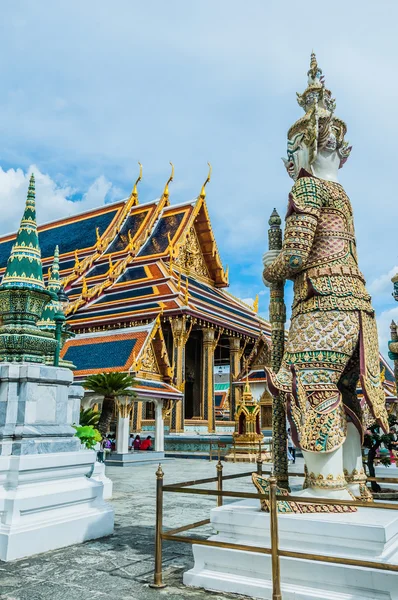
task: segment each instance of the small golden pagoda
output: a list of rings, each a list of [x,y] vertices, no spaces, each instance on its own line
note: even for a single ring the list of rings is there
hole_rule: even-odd
[[[245,387],[243,392],[241,401],[238,405],[235,414],[235,431],[233,434],[233,446],[224,460],[236,462],[256,462],[260,451],[263,462],[264,461],[270,460],[270,455],[262,445],[263,435],[261,431],[260,420],[260,404],[254,400],[250,387],[248,377],[248,372],[247,370]]]

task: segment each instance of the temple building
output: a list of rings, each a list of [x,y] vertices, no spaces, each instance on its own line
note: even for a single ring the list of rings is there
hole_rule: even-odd
[[[172,206],[169,200],[169,179],[160,198],[141,205],[137,196],[141,173],[129,198],[74,216],[39,226],[39,239],[45,273],[54,264],[54,247],[59,246],[59,275],[69,300],[65,313],[68,325],[76,337],[67,341],[61,353],[61,359],[73,362],[76,367],[75,379],[82,380],[91,373],[110,371],[127,371],[136,376],[142,402],[136,404],[133,416],[134,431],[154,427],[154,405],[150,402],[151,394],[162,394],[171,407],[167,416],[170,432],[233,432],[233,420],[239,389],[232,385],[240,373],[244,358],[250,355],[259,337],[270,340],[270,325],[258,316],[256,306],[249,306],[228,292],[228,270],[222,264],[206,206],[206,182],[195,200]],[[0,276],[3,272],[15,238],[15,234],[0,238]],[[229,374],[223,390],[215,390],[215,365],[226,367]]]
[[[62,284],[69,301],[65,310],[68,325],[75,337],[67,340],[61,352],[61,364],[75,364],[75,380],[82,381],[89,375],[109,371],[130,372],[137,381],[137,401],[132,412],[132,431],[154,430],[156,407],[162,399],[166,427],[171,433],[232,434],[236,407],[242,395],[247,372],[253,398],[260,403],[261,429],[270,432],[272,399],[266,384],[264,366],[270,364],[270,324],[257,314],[257,301],[251,307],[228,292],[228,270],[222,264],[206,206],[206,181],[196,199],[176,205],[170,205],[169,192],[170,177],[160,198],[141,205],[137,194],[141,173],[128,198],[81,214],[42,225],[38,229],[43,266],[49,288]],[[16,234],[0,237],[0,277],[4,274],[5,268]],[[381,358],[385,382],[386,398],[392,400],[394,376],[389,366]],[[54,329],[53,313],[58,307],[48,306],[39,325],[49,331]],[[98,399],[87,394],[83,402],[85,406],[98,404]]]

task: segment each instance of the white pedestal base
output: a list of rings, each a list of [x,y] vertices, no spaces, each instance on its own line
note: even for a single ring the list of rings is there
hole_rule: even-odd
[[[72,386],[73,375],[69,369],[47,366],[42,364],[2,363],[0,367],[0,561],[10,561],[108,535],[113,532],[113,509],[103,501],[103,484],[89,477],[92,472],[96,452],[82,449],[72,424],[78,422],[80,405],[83,389],[79,386]]]
[[[0,457],[0,477],[3,484],[0,488],[0,561],[10,561],[112,534],[114,523],[114,515],[112,507],[103,501],[103,484],[87,477],[93,467],[93,451],[77,451],[39,455],[31,455]],[[12,485],[13,473],[18,482],[17,486]]]
[[[394,564],[398,564],[398,516],[395,511],[360,508],[357,513],[328,514],[278,515],[280,548],[294,551],[346,557]],[[283,600],[398,600],[398,574],[393,572],[287,558],[280,558]],[[193,545],[195,567],[184,574],[184,581],[186,585],[224,592],[230,592],[263,599],[272,599],[271,556],[235,550]],[[260,511],[258,500],[247,500],[211,510],[211,523],[218,533],[210,539],[230,543],[270,547],[269,514]]]
[[[94,464],[94,468],[92,473],[91,478],[103,484],[103,496],[104,500],[112,498],[113,490],[113,483],[111,479],[105,475],[105,464],[97,461]]]

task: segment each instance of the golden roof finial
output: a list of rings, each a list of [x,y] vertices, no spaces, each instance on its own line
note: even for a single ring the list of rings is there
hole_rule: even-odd
[[[132,192],[131,192],[129,200],[134,200],[133,206],[138,204],[138,191],[137,187],[138,183],[142,180],[142,165],[138,160],[139,168],[140,166],[139,175],[135,182]]]
[[[386,367],[384,366],[380,374],[380,383],[383,384],[385,380],[386,376],[385,373],[386,375]]]
[[[173,181],[174,175],[174,166],[171,160],[169,164],[172,166],[171,174],[165,185],[163,193],[162,198],[165,198],[167,201],[167,205],[170,203],[168,202],[169,196],[169,187],[168,189],[169,183],[171,183]]]
[[[179,271],[178,274],[178,282],[177,287],[179,293],[181,290],[181,271]]]
[[[225,278],[228,282],[229,280],[229,265],[226,265],[225,274]]]
[[[170,259],[169,264],[169,273],[172,274],[173,256],[173,248],[170,232],[167,232],[168,241],[169,247],[169,255]]]
[[[254,301],[253,305],[253,309],[255,313],[258,313],[259,303],[259,294],[257,294]]]
[[[111,273],[114,269],[114,265],[112,261],[112,256],[110,253],[108,258],[109,264],[109,268],[108,272]]]
[[[204,183],[201,189],[200,196],[200,198],[205,199],[206,195],[206,191],[205,190],[207,183],[209,183],[211,178],[212,171],[212,167],[210,163],[208,161],[209,170],[207,178]]]
[[[50,281],[51,277],[52,270],[50,265],[49,267],[48,270],[48,282]]]
[[[80,263],[77,250],[76,249],[74,254],[75,258],[75,262],[74,267],[75,270],[79,268],[80,264]]]
[[[84,298],[87,294],[88,291],[87,282],[85,278],[83,278],[82,283],[82,297]]]

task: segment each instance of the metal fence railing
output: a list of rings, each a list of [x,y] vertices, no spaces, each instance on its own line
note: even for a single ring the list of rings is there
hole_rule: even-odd
[[[336,500],[304,497],[291,495],[286,496],[278,495],[276,479],[270,471],[264,471],[260,454],[257,460],[257,474],[262,475],[270,475],[269,479],[270,487],[269,494],[252,493],[237,491],[227,491],[223,489],[223,482],[230,480],[252,476],[253,470],[242,473],[227,475],[223,475],[223,465],[219,457],[216,467],[216,476],[174,484],[164,485],[163,480],[164,474],[160,464],[156,474],[157,480],[156,503],[156,520],[155,563],[154,580],[150,587],[157,588],[166,587],[163,581],[162,562],[162,544],[165,540],[174,542],[226,548],[263,554],[271,555],[273,592],[272,600],[282,600],[280,568],[280,557],[331,563],[388,571],[398,572],[398,565],[372,561],[342,557],[285,550],[279,548],[277,501],[279,500],[313,504],[318,503],[336,505]],[[270,547],[244,545],[178,535],[184,532],[210,524],[210,519],[206,519],[168,530],[163,529],[163,499],[164,493],[177,493],[217,497],[217,506],[222,506],[224,498],[254,498],[259,500],[268,499],[270,504]],[[383,502],[367,502],[338,500],[338,504],[343,506],[362,507],[380,509],[398,510],[398,504]],[[386,483],[397,483],[397,478],[368,478],[368,481],[376,481]],[[216,483],[217,490],[194,488],[201,484]],[[291,477],[305,477],[304,473],[290,472]]]

